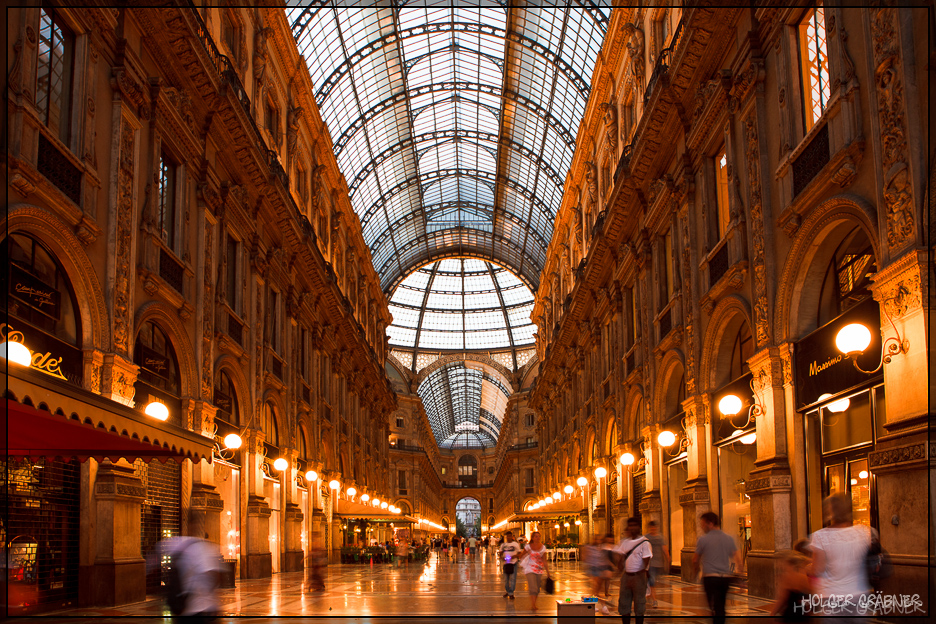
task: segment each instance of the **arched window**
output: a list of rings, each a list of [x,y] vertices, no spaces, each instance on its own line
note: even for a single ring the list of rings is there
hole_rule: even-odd
[[[28,235],[15,233],[5,239],[0,251],[8,260],[8,269],[2,273],[7,282],[4,292],[8,294],[8,311],[11,318],[9,323],[19,330],[13,323],[23,321],[57,339],[80,349],[81,326],[77,311],[76,300],[67,276],[54,256],[38,242]]]
[[[610,453],[612,449],[618,442],[616,422],[613,421],[610,426],[609,434],[608,439],[608,447],[607,452]]]
[[[746,322],[742,322],[734,341],[731,358],[729,380],[733,381],[750,372],[748,364],[748,360],[753,354],[753,347],[754,345],[750,328]]]
[[[232,382],[228,374],[223,370],[219,370],[215,378],[215,382],[213,402],[218,409],[216,417],[221,420],[230,424],[236,425],[240,425],[240,415],[236,391]]]
[[[843,239],[829,263],[820,293],[817,315],[817,328],[822,326],[860,302],[871,296],[870,287],[870,277],[876,270],[876,265],[871,244],[864,232],[859,226],[855,226]]]
[[[178,363],[174,349],[168,336],[154,321],[146,321],[142,325],[135,341],[134,358],[134,363],[140,366],[138,380],[151,387],[162,391],[177,398],[180,396],[180,379]]]
[[[260,426],[262,431],[265,435],[265,443],[275,447],[279,446],[278,430],[275,409],[272,403],[266,402],[263,407]]]
[[[591,462],[594,463],[600,455],[598,445],[597,435],[593,440],[591,450]]]

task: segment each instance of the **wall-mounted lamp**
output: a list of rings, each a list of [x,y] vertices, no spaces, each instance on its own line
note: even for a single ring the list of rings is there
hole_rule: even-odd
[[[370,500],[370,496],[366,493],[363,493],[360,498],[362,502],[366,503]]]
[[[353,498],[356,494],[357,493],[355,488],[354,487],[350,487],[346,490],[346,494],[351,498]]]
[[[863,325],[858,323],[849,324],[840,329],[836,336],[836,346],[847,358],[851,357],[855,368],[862,373],[869,374],[877,373],[885,363],[891,363],[893,356],[902,353],[908,353],[910,343],[906,340],[902,340],[895,324],[887,313],[886,301],[883,309],[894,330],[896,336],[887,337],[882,345],[881,361],[874,370],[868,371],[862,369],[858,363],[857,359],[869,346],[871,342],[871,331]]]
[[[336,490],[340,489],[340,482],[334,479],[329,482],[329,486],[331,490]]]
[[[571,494],[574,490],[573,486],[569,485],[566,485],[563,489],[563,491],[567,494]]]
[[[554,501],[557,501],[561,499],[561,495],[560,492],[557,491],[553,493],[552,497]]]
[[[169,417],[169,412],[168,408],[165,404],[158,401],[153,401],[146,405],[144,412],[147,415],[161,421],[166,421]]]
[[[312,483],[317,481],[318,480],[318,476],[316,472],[311,470],[310,470],[305,473],[305,477],[308,482]]]
[[[686,453],[691,443],[688,434],[688,429],[685,416],[680,423],[684,434],[678,438],[676,434],[668,430],[661,431],[656,440],[670,457],[678,457]]]
[[[582,523],[582,521],[577,519],[574,523],[576,526],[580,526]]]
[[[16,342],[12,340],[5,340],[0,346],[0,356],[11,362],[27,367],[31,365],[31,353],[27,347],[20,342]]]
[[[752,404],[748,407],[747,418],[743,424],[737,426],[732,418],[742,411],[743,405],[743,400],[736,395],[732,394],[725,395],[719,400],[718,409],[723,415],[728,417],[730,424],[737,429],[744,429],[754,422],[757,417],[765,414],[764,410],[757,400],[757,395],[754,389],[754,379],[752,378],[749,383],[751,389],[753,400]]]
[[[588,483],[588,479],[582,476],[578,478],[576,482],[580,487],[585,487]]]
[[[607,476],[607,471],[604,467],[600,466],[599,466],[595,468],[594,472],[595,476],[599,479],[603,478]]]
[[[276,459],[273,464],[274,469],[281,472],[286,470],[289,468],[289,464],[286,459],[281,457]]]

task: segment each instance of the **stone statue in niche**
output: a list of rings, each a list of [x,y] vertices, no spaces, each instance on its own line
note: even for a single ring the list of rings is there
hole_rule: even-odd
[[[884,191],[885,202],[887,207],[888,221],[887,237],[890,248],[896,248],[913,235],[914,225],[912,214],[912,194],[907,166],[902,162],[898,162],[889,173],[889,179]]]
[[[618,118],[616,106],[611,102],[602,103],[600,107],[604,114],[605,129],[606,137],[606,146],[608,150],[613,152],[617,148],[618,140]]]
[[[596,164],[590,160],[586,165],[586,173],[587,195],[589,203],[593,205],[597,202],[598,196],[598,173]]]
[[[638,80],[642,78],[644,74],[644,43],[645,39],[643,30],[635,24],[630,23],[625,26],[628,37],[626,44],[631,60],[631,69],[634,76]]]
[[[253,68],[253,74],[255,81],[262,84],[265,76],[265,70],[267,62],[266,39],[269,33],[272,32],[272,28],[267,27],[258,29],[255,34],[254,41]]]
[[[302,107],[290,106],[287,112],[287,153],[289,160],[295,156],[299,127],[299,123],[302,112]]]

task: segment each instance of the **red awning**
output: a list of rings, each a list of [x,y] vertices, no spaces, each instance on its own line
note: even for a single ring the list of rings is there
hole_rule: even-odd
[[[122,458],[132,462],[137,459],[147,461],[158,459],[164,463],[168,458],[181,462],[187,455],[174,449],[162,447],[125,436],[47,412],[7,399],[7,408],[3,416],[3,426],[0,430],[0,441],[10,457],[35,458],[76,458],[83,462],[90,458],[100,461],[105,458],[115,462]]]

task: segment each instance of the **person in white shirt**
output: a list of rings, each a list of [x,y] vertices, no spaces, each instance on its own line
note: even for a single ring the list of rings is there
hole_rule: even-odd
[[[817,592],[822,595],[824,605],[828,603],[837,621],[847,624],[865,621],[866,614],[859,606],[860,596],[872,590],[867,574],[866,557],[873,540],[877,540],[876,530],[861,524],[853,524],[852,499],[847,495],[839,493],[827,497],[823,502],[823,511],[827,526],[812,534],[810,541],[813,557],[812,572],[817,578]],[[834,600],[835,596],[852,596],[851,600]]]
[[[204,534],[204,517],[191,509],[188,518],[187,536],[171,537],[158,543],[155,552],[148,558],[147,567],[151,570],[157,568],[165,557],[174,558],[180,574],[180,585],[187,595],[181,610],[177,615],[193,621],[206,622],[215,621],[221,610],[220,602],[217,595],[222,569],[222,560],[218,546],[202,538]]]
[[[514,599],[514,593],[516,585],[517,575],[517,565],[522,549],[519,544],[514,538],[513,533],[508,531],[505,536],[504,540],[500,547],[500,551],[503,561],[503,570],[505,577],[505,598]]]
[[[618,608],[623,624],[629,624],[632,602],[636,618],[636,624],[643,624],[646,605],[646,595],[648,583],[648,571],[652,556],[652,551],[650,543],[641,533],[641,524],[638,518],[632,517],[627,520],[627,530],[628,536],[620,542],[614,550],[619,555],[618,564],[618,570],[624,572],[622,579]]]

